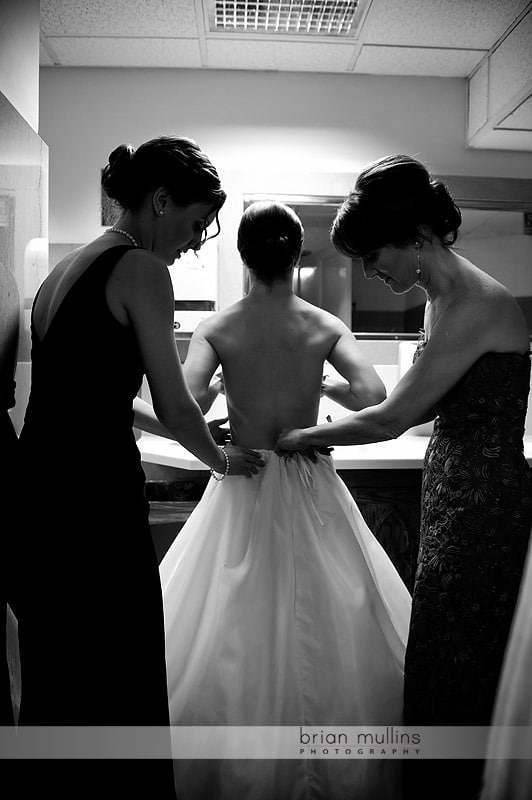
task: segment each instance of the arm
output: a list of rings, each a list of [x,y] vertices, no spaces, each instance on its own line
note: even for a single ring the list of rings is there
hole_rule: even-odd
[[[200,409],[191,394],[185,382],[173,332],[174,301],[170,276],[165,265],[141,251],[129,251],[117,267],[118,292],[135,333],[153,401],[153,410],[157,419],[168,433],[201,461],[220,473],[225,472],[225,458],[211,436]],[[246,474],[261,461],[252,452],[231,448],[231,474]],[[136,400],[137,423],[152,432],[161,433],[152,416],[148,405]]]
[[[217,352],[207,338],[208,322],[204,321],[198,325],[192,336],[183,370],[188,388],[204,414],[208,412],[217,396],[223,389],[223,382],[219,380],[210,382],[220,362]]]
[[[135,427],[148,433],[171,439],[174,439],[169,430],[160,422],[155,413],[152,405],[138,396],[133,399],[134,423]]]
[[[323,394],[329,397],[346,408],[356,411],[378,404],[386,398],[386,389],[373,366],[362,353],[352,332],[341,323],[340,334],[327,359],[332,366],[346,379],[346,385],[338,381],[323,382]]]
[[[277,445],[279,449],[304,449],[311,446],[362,444],[377,442],[396,438],[429,414],[436,404],[457,382],[477,359],[486,351],[485,334],[490,328],[482,313],[472,314],[468,307],[448,311],[433,328],[430,339],[422,354],[399,382],[388,398],[376,406],[370,407],[335,422],[292,431],[281,435]]]
[[[170,432],[158,419],[154,411],[152,406],[141,398],[137,396],[133,399],[134,422],[135,427],[148,433],[175,440]],[[210,434],[218,446],[228,444],[228,431],[222,426],[226,423],[228,418],[224,417],[210,420],[207,424]]]
[[[436,416],[436,412],[434,408],[430,408],[427,412],[420,416],[415,419],[414,423],[410,427],[422,425],[426,423],[430,422],[434,420]]]

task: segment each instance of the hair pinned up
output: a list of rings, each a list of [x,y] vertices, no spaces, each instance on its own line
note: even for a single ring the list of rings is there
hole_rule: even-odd
[[[353,190],[338,211],[331,228],[331,240],[337,249],[349,257],[358,257],[387,245],[402,246],[413,243],[420,236],[420,228],[425,224],[445,247],[454,244],[461,221],[461,213],[455,204],[446,186],[440,181],[433,179],[423,164],[407,155],[392,155],[372,163],[360,173]]]
[[[285,280],[289,272],[299,262],[303,241],[303,227],[297,214],[289,207],[283,204],[270,201],[260,201],[250,205],[243,214],[238,231],[237,244],[242,260],[261,282],[270,285],[276,280]]]
[[[112,151],[102,176],[102,186],[108,196],[124,208],[134,210],[139,207],[147,193],[161,186],[167,188],[173,200],[177,205],[184,206],[197,202],[210,203],[219,211],[225,201],[226,195],[222,188],[218,174],[211,162],[194,140],[183,137],[163,136],[143,143],[136,151],[131,145],[121,144]]]

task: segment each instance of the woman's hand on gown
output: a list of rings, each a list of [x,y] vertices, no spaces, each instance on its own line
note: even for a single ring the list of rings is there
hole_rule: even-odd
[[[326,445],[309,445],[307,438],[307,429],[286,429],[281,432],[275,447],[275,451],[278,456],[290,458],[296,452],[316,463],[318,459],[318,454],[330,456],[334,448]]]
[[[242,475],[247,477],[251,477],[260,471],[264,466],[264,462],[259,452],[246,448],[237,447],[232,445],[225,445],[224,448],[229,458],[229,470],[227,474],[231,476],[238,475]]]
[[[221,427],[228,421],[228,417],[213,419],[207,423],[211,435],[217,445],[225,445],[229,441],[230,435],[229,429]]]
[[[286,429],[281,432],[275,447],[275,451],[292,451],[296,450],[303,451],[308,445],[303,441],[304,433],[304,429]]]

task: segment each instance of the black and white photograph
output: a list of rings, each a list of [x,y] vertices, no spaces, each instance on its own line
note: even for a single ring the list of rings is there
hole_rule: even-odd
[[[0,792],[7,797],[184,800],[530,800],[532,792],[532,405],[530,398],[532,315],[532,2],[528,0],[0,0]]]

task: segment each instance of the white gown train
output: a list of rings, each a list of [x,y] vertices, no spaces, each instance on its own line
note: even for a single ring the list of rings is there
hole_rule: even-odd
[[[532,796],[532,567],[532,544],[530,544],[505,657],[495,705],[484,773],[484,782],[480,800],[529,800]],[[516,758],[517,753],[528,754],[527,758]]]
[[[272,451],[261,451],[267,466],[253,478],[230,477],[220,482],[211,479],[202,499],[168,551],[160,566],[164,602],[171,725],[193,726],[340,726],[399,725],[402,720],[403,667],[410,612],[410,595],[386,553],[368,529],[350,493],[337,475],[331,457],[319,454],[315,463],[299,454],[281,458]],[[400,763],[389,759],[339,760],[180,760],[174,762],[179,800],[386,800],[400,797]]]

